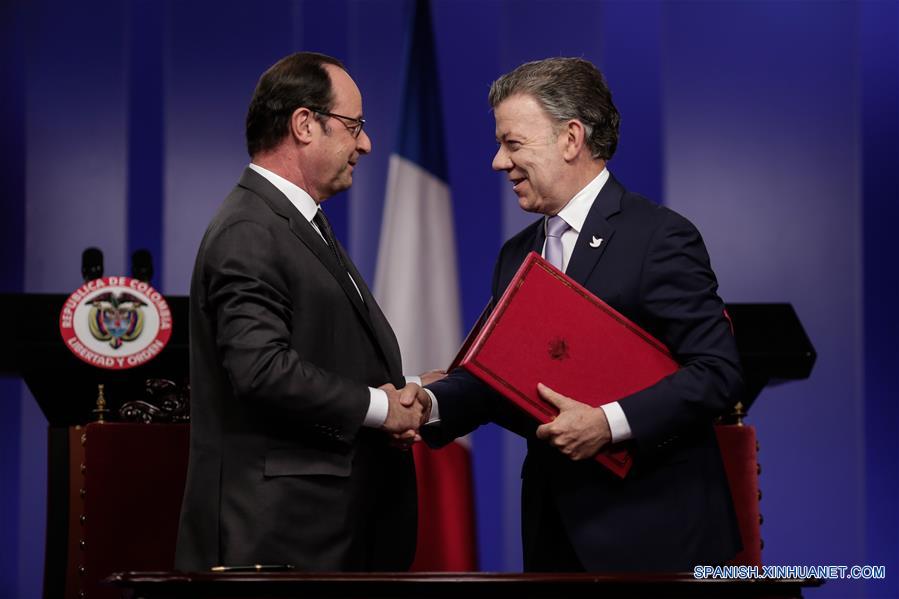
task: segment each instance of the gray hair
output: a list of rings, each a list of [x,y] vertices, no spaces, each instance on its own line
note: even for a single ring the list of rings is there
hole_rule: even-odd
[[[558,57],[526,63],[493,81],[488,98],[493,109],[512,95],[526,94],[535,98],[551,118],[560,124],[569,120],[577,120],[584,125],[586,142],[593,158],[611,159],[617,147],[620,121],[620,115],[613,102],[611,93],[601,72],[586,59]]]

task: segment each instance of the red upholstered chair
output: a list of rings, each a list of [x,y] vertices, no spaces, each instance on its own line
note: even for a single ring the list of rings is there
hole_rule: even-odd
[[[72,429],[71,448],[69,563],[65,597],[79,597],[82,590],[88,598],[120,597],[120,590],[98,584],[113,572],[141,570],[172,570],[176,536],[187,465],[189,426],[185,424],[93,423]]]
[[[761,498],[758,480],[760,469],[757,458],[758,447],[754,427],[741,424],[721,424],[716,426],[716,432],[737,516],[744,549],[729,563],[733,565],[752,565],[761,566],[762,541],[760,532],[761,518],[759,503]]]

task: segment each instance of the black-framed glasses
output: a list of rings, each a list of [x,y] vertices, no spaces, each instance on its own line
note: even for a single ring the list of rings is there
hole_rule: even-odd
[[[313,112],[325,116],[337,118],[347,129],[354,138],[358,138],[366,121],[361,118],[356,118],[338,114],[315,109],[312,109]],[[350,121],[349,125],[346,121]]]

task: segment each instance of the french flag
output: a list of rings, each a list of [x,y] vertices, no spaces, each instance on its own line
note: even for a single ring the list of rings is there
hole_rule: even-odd
[[[406,373],[415,374],[449,365],[461,342],[461,323],[452,209],[445,156],[441,105],[429,2],[417,0],[413,9],[411,33],[406,45],[406,70],[398,143],[390,158],[386,194],[375,280],[375,296],[398,337]],[[477,569],[474,506],[470,449],[467,438],[439,450],[431,450],[419,443],[413,448],[418,482],[419,520],[417,553],[412,571],[472,571]]]

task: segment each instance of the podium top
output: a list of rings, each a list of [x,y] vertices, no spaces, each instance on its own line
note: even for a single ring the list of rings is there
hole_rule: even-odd
[[[0,345],[0,375],[21,377],[28,386],[51,426],[68,426],[92,421],[99,384],[104,384],[107,407],[114,412],[125,402],[146,397],[144,390],[147,379],[167,379],[179,384],[187,384],[189,360],[188,307],[187,298],[183,296],[166,296],[172,315],[172,336],[164,349],[151,361],[127,370],[110,370],[98,368],[81,361],[65,346],[59,330],[59,314],[69,295],[57,294],[0,294],[0,329],[3,333]]]
[[[747,409],[765,386],[779,384],[787,381],[805,379],[809,377],[816,361],[817,354],[792,305],[787,303],[738,303],[726,305],[732,320],[738,351],[742,362],[747,389],[744,405]]]

